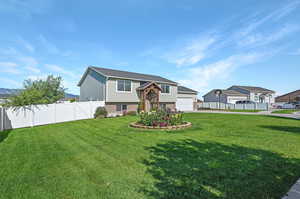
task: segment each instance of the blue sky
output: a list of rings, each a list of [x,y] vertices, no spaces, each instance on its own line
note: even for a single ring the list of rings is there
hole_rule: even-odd
[[[199,90],[199,96],[214,88],[226,88],[232,85],[247,85],[260,86],[275,90],[279,94],[299,89],[300,79],[300,0],[247,0],[239,1],[217,0],[202,1],[194,0],[112,0],[108,1],[92,0],[88,1],[34,0],[0,0],[0,87],[9,88],[21,88],[23,80],[29,78],[35,79],[44,77],[50,74],[63,76],[65,86],[69,91],[78,95],[79,91],[76,85],[88,65],[93,65],[129,71],[160,75],[179,82],[183,85]]]

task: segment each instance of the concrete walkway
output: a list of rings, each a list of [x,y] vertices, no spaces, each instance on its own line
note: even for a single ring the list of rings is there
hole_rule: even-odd
[[[289,191],[282,199],[299,199],[300,197],[300,178],[292,187]]]
[[[248,115],[262,115],[273,116],[286,118],[299,119],[300,121],[300,113],[288,114],[273,114],[272,111],[268,111],[254,112],[230,112],[224,111],[208,110],[199,110],[194,112],[205,113],[212,113],[227,114],[231,114]]]

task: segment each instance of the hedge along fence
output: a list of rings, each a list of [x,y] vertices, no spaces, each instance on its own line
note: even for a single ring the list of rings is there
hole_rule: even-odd
[[[90,101],[88,102],[60,103],[58,104],[36,105],[22,107],[6,108],[0,107],[0,131],[18,128],[38,126],[41,125],[51,124],[78,120],[89,119],[93,118],[97,107],[104,107],[105,105],[104,101]]]

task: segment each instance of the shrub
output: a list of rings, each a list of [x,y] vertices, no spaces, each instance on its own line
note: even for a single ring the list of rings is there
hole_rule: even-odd
[[[94,113],[94,118],[102,118],[107,117],[107,113],[108,114],[106,109],[104,108],[106,107],[98,107],[96,110],[95,115]]]
[[[73,98],[68,101],[71,103],[73,103],[77,101],[75,100],[77,99]]]
[[[174,112],[168,111],[168,112],[163,110],[159,110],[157,111],[146,112],[142,112],[138,115],[140,116],[140,120],[139,122],[147,126],[158,126],[163,127],[173,125],[178,125],[183,123],[183,113],[179,112]]]

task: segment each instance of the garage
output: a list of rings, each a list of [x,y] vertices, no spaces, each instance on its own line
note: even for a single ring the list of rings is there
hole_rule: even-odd
[[[180,111],[193,111],[196,109],[197,99],[197,91],[190,89],[186,87],[180,86],[178,86],[178,91],[176,103],[176,109]]]
[[[193,99],[191,98],[177,98],[176,107],[177,110],[184,111],[192,111],[194,110],[193,105]]]

